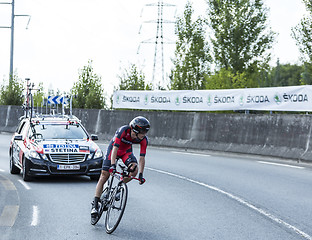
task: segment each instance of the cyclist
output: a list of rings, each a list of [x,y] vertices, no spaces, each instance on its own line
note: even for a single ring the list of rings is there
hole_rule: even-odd
[[[110,175],[116,172],[116,160],[120,157],[130,171],[130,176],[136,177],[138,171],[137,164],[138,164],[137,160],[132,151],[132,144],[140,144],[139,176],[140,184],[143,184],[145,181],[143,174],[145,163],[146,147],[147,149],[148,141],[146,135],[150,128],[150,123],[145,117],[139,116],[133,119],[128,125],[123,126],[118,129],[109,144],[106,153],[106,155],[103,162],[101,174],[96,187],[95,195],[91,212],[91,217],[95,219],[98,215],[98,205],[103,188],[104,184],[108,179]],[[126,179],[123,181],[127,182],[132,179]]]

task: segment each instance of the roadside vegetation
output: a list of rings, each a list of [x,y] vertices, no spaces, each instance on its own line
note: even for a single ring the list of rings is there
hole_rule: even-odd
[[[269,10],[265,5],[263,0],[207,0],[207,10],[205,16],[194,17],[194,13],[191,2],[187,2],[183,14],[176,19],[175,32],[177,38],[175,51],[172,58],[173,67],[169,75],[170,83],[166,86],[157,86],[157,90],[187,90],[247,88],[289,86],[312,84],[312,5],[310,0],[303,0],[308,14],[302,18],[298,25],[292,28],[292,36],[301,54],[298,64],[282,63],[278,59],[274,66],[270,66],[271,54],[277,33],[272,31],[268,21]],[[104,95],[105,85],[99,75],[94,72],[91,59],[78,72],[78,77],[70,92],[64,93],[59,90],[44,91],[42,82],[37,86],[40,90],[34,94],[35,106],[42,106],[43,98],[55,93],[74,96],[73,101],[73,107],[80,108],[109,108],[108,99],[112,102],[112,97]],[[132,63],[121,70],[114,90],[153,90],[153,84],[147,80],[142,69],[137,64]],[[16,72],[10,79],[4,80],[0,86],[0,105],[21,105],[23,100],[22,94],[23,90],[23,82]]]

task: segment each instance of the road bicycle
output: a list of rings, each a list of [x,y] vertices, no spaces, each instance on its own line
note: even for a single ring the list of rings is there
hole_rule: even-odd
[[[105,221],[105,225],[106,231],[109,234],[113,233],[116,229],[120,222],[122,217],[125,210],[126,205],[128,196],[128,190],[127,185],[124,181],[125,178],[129,178],[140,181],[139,179],[135,177],[129,176],[130,171],[128,169],[123,163],[118,162],[117,166],[121,169],[121,172],[117,171],[110,176],[104,187],[104,189],[101,195],[99,205],[99,213],[97,218],[91,218],[91,224],[94,225],[99,221],[104,211],[106,211]],[[117,183],[113,181],[117,178]]]

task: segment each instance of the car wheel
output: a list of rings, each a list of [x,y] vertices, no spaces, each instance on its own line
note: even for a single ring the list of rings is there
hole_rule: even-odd
[[[31,181],[32,179],[29,174],[29,168],[30,170],[29,164],[30,166],[29,160],[27,158],[23,157],[23,180],[26,181]]]
[[[15,166],[13,158],[13,154],[11,152],[10,157],[10,173],[13,174],[18,174],[20,173],[20,169],[19,168]]]

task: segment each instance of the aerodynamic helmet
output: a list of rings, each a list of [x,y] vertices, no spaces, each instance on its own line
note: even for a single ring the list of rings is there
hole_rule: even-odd
[[[134,132],[138,134],[139,133],[146,133],[148,132],[150,128],[150,124],[148,120],[145,117],[139,116],[137,117],[136,117],[131,121],[129,125]]]

